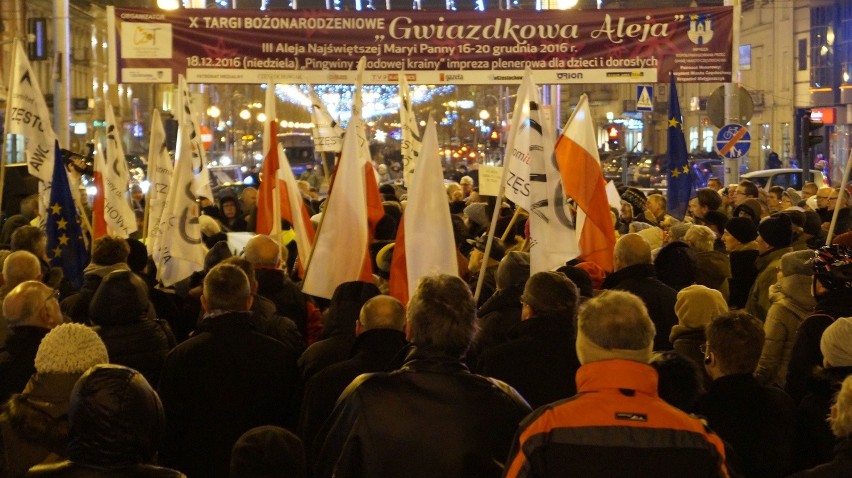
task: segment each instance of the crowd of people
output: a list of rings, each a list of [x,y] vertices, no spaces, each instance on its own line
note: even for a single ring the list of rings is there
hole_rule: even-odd
[[[424,276],[406,305],[389,295],[388,284],[396,232],[405,210],[406,192],[393,182],[380,186],[385,215],[372,233],[373,282],[345,282],[326,300],[301,292],[294,243],[282,245],[266,235],[254,235],[237,255],[227,244],[226,231],[251,231],[258,197],[255,189],[200,202],[206,253],[204,268],[168,289],[157,283],[155,266],[141,240],[108,235],[96,239],[79,290],[49,264],[45,232],[30,223],[37,215],[36,200],[25,200],[0,231],[2,271],[0,333],[0,476],[150,476],[204,478],[301,477],[464,477],[658,476],[805,477],[852,476],[852,213],[837,188],[761,189],[748,181],[723,187],[716,179],[697,192],[683,221],[666,214],[666,196],[622,187],[620,210],[613,209],[613,272],[577,257],[553,271],[531,273],[527,218],[501,203],[493,246],[486,257],[486,241],[496,201],[478,194],[474,179],[467,176],[447,185],[447,204],[452,218],[459,275]],[[317,222],[324,205],[303,180],[303,199]],[[129,197],[134,208],[145,208],[141,189]],[[484,286],[475,298],[481,272]]]

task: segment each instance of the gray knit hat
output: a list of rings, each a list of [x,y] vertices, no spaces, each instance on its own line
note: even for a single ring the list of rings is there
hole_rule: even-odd
[[[524,284],[530,278],[530,256],[528,252],[512,251],[506,254],[501,261],[498,267],[496,278],[497,287],[501,289],[505,289],[511,286]]]
[[[37,352],[35,360],[35,368],[38,373],[82,373],[95,365],[109,362],[107,350],[99,335],[90,327],[77,323],[64,323],[51,330],[42,340]]]

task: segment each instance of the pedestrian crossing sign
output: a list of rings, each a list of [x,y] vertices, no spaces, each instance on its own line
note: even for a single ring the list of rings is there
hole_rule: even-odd
[[[638,85],[637,88],[637,94],[636,111],[651,112],[653,111],[653,86],[648,86]]]

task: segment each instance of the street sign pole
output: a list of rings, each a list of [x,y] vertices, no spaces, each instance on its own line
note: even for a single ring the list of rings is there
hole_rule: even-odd
[[[740,124],[739,103],[739,54],[741,5],[741,1],[728,0],[724,0],[724,6],[734,6],[734,16],[732,24],[732,61],[731,65],[732,83],[725,83],[725,124]],[[725,185],[739,183],[740,166],[742,162],[742,158],[726,158],[724,171],[725,175]]]

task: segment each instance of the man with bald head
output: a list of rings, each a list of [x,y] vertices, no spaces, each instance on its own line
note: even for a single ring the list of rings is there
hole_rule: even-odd
[[[0,352],[0,402],[5,402],[12,394],[22,392],[31,375],[35,372],[35,357],[41,340],[52,329],[64,321],[59,307],[57,291],[36,280],[21,282],[7,294],[3,302],[3,313],[9,327],[9,334]]]
[[[307,345],[318,339],[322,329],[322,319],[318,310],[289,278],[286,271],[282,269],[282,249],[272,238],[266,235],[256,235],[247,242],[244,252],[244,258],[252,264],[255,270],[255,278],[257,282],[257,294],[270,300],[275,304],[277,314],[290,318],[295,322]]]
[[[626,234],[617,241],[614,250],[614,272],[608,276],[604,282],[603,288],[627,291],[632,293],[642,299],[656,328],[656,335],[654,341],[654,350],[672,350],[672,345],[668,339],[668,334],[672,327],[678,323],[677,317],[674,310],[678,292],[657,279],[649,244],[639,234]]]
[[[300,419],[300,428],[309,457],[317,453],[326,435],[320,429],[331,413],[340,394],[355,378],[364,373],[382,372],[397,368],[390,365],[406,344],[404,329],[406,320],[405,308],[397,299],[386,295],[380,295],[370,299],[362,306],[359,318],[355,324],[357,337],[348,360],[331,365],[311,377],[307,384]]]
[[[0,303],[12,289],[21,283],[30,280],[40,281],[42,277],[41,265],[38,257],[28,251],[20,250],[9,254],[3,263],[2,274],[3,284],[0,288]],[[8,330],[7,323],[4,316],[0,313],[0,343],[4,343],[8,335]]]

